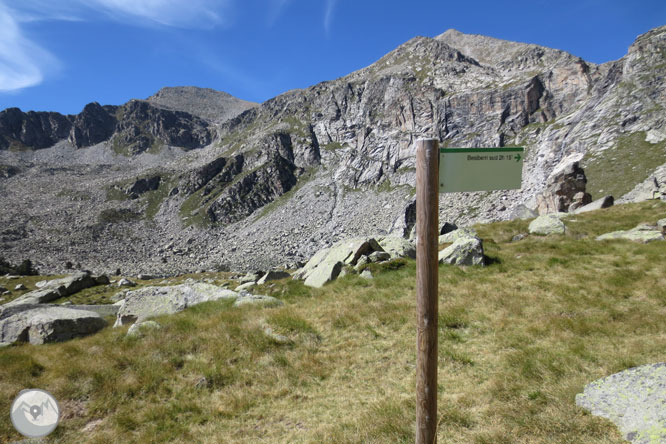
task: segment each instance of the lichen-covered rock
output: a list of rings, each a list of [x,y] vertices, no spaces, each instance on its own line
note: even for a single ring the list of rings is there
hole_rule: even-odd
[[[270,296],[260,295],[256,295],[245,292],[241,292],[236,300],[233,305],[235,307],[239,307],[245,305],[260,305],[266,307],[273,307],[280,306],[284,304],[281,300]]]
[[[452,245],[440,251],[438,255],[439,263],[444,263],[456,265],[484,265],[484,254],[482,242],[479,238],[473,237],[463,237],[454,241]]]
[[[146,320],[148,321],[138,322],[131,325],[128,330],[126,336],[131,337],[143,337],[147,331],[162,329],[162,326],[158,323],[151,320]]]
[[[156,316],[177,313],[191,306],[205,302],[223,299],[234,299],[238,298],[238,293],[209,284],[199,283],[192,283],[173,286],[157,287],[146,287],[127,292],[123,303],[120,307],[114,327],[132,323]]]
[[[562,221],[560,216],[556,214],[548,214],[537,217],[529,224],[528,229],[530,234],[547,235],[560,234],[564,234],[566,230],[566,226]]]
[[[84,289],[98,285],[97,278],[92,276],[87,272],[81,272],[63,278],[52,280],[42,283],[41,288],[27,293],[5,305],[8,306],[13,306],[25,304],[35,304],[46,303],[62,297],[70,296]]]
[[[416,249],[414,243],[404,238],[388,236],[390,237],[384,237],[378,238],[378,242],[385,252],[389,254],[392,259],[407,257],[414,259],[416,256]]]
[[[312,257],[305,266],[294,275],[294,278],[305,279],[305,285],[318,288],[324,285],[325,283],[336,279],[345,264],[352,265],[356,265],[358,260],[362,257],[377,251],[383,252],[384,250],[374,238],[355,238],[341,241],[328,248],[321,250]]]
[[[646,243],[654,241],[659,241],[665,239],[662,229],[658,227],[645,224],[641,224],[630,230],[622,231],[618,231],[602,234],[595,239],[602,241],[603,240],[610,240],[619,239],[628,240],[641,243]]]
[[[666,404],[666,363],[658,363],[645,365],[629,369],[595,381],[585,386],[583,393],[577,394],[575,399],[576,405],[588,410],[594,415],[609,419],[617,426],[625,439],[635,444],[649,444],[666,442],[666,417],[663,412]]]
[[[452,243],[460,239],[474,238],[478,238],[478,234],[474,229],[470,228],[459,228],[443,235],[440,235],[438,241],[440,245],[446,243]]]
[[[333,258],[327,258],[321,262],[309,273],[305,279],[304,284],[309,287],[320,288],[325,284],[336,279],[339,275],[344,265],[344,263]]]
[[[21,305],[10,307],[6,307],[0,310],[0,343],[28,342],[32,344],[41,344],[49,342],[60,342],[92,334],[106,326],[106,322],[99,314],[89,311],[73,309],[55,305]]]

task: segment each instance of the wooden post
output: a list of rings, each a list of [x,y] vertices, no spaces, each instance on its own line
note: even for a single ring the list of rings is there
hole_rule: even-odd
[[[416,216],[417,251],[417,336],[416,399],[416,444],[435,444],[437,439],[436,433],[437,421],[438,315],[438,186],[439,152],[437,139],[419,139],[416,143]]]

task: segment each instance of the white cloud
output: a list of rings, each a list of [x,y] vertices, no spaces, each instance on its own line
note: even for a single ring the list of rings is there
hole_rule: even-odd
[[[43,80],[46,73],[59,65],[56,58],[25,35],[21,25],[25,23],[49,20],[58,21],[91,21],[100,19],[100,15],[107,19],[142,26],[162,26],[186,28],[206,28],[229,25],[232,19],[234,0],[17,0],[9,5],[7,0],[0,0],[0,92],[9,92],[40,84]]]
[[[114,19],[123,20],[128,17],[167,26],[190,28],[206,28],[218,25],[228,25],[231,21],[230,16],[232,12],[231,0],[87,0],[76,0],[94,9],[101,10]]]
[[[18,21],[10,9],[0,2],[0,92],[10,92],[42,83],[46,69],[52,69],[57,66],[57,61],[50,53],[25,37]]]
[[[338,0],[326,0],[326,7],[324,19],[324,28],[327,35],[329,35],[332,22],[336,5]]]

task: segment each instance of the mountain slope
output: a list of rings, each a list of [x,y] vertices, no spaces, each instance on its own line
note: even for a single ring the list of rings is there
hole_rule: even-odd
[[[106,138],[104,114],[117,119],[112,138],[93,147],[75,150],[72,137],[51,148],[32,151],[0,150],[0,165],[10,178],[0,180],[5,196],[0,241],[14,263],[28,256],[39,266],[56,271],[68,260],[94,269],[117,268],[170,273],[215,267],[241,269],[292,264],[345,236],[404,231],[404,213],[413,197],[414,171],[413,141],[420,136],[437,136],[443,146],[476,147],[521,145],[527,148],[522,190],[440,195],[440,220],[464,224],[479,220],[508,218],[518,204],[532,205],[551,171],[568,155],[581,155],[589,178],[588,187],[595,198],[610,192],[619,198],[666,163],[666,130],[664,125],[666,26],[640,36],[622,59],[599,66],[558,50],[449,31],[435,38],[415,37],[370,66],[342,78],[282,94],[221,123],[213,124],[181,111],[166,110],[144,101],[133,101],[119,108],[94,106],[88,132],[93,141]],[[31,128],[47,128],[36,141],[45,146],[67,132],[55,115],[30,115],[29,124],[12,130],[10,144],[36,133]],[[135,185],[149,182],[158,186],[136,194]],[[164,104],[185,107],[184,103],[170,97]],[[161,95],[178,97],[183,90],[167,90]]]
[[[234,97],[227,93],[206,88],[188,87],[165,87],[146,100],[153,105],[165,109],[184,111],[209,121],[219,123],[234,117],[249,109],[256,107],[258,104],[242,100]]]

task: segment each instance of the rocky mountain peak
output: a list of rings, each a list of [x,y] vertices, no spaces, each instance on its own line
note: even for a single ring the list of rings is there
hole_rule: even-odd
[[[185,111],[191,114],[211,122],[220,123],[235,117],[245,111],[259,105],[252,102],[239,99],[225,92],[215,90],[208,88],[200,88],[192,86],[182,86],[180,87],[166,87],[161,89],[155,94],[146,100],[153,105],[164,109]]]

